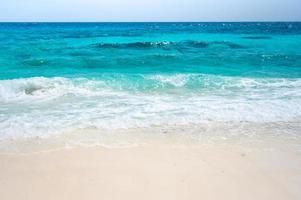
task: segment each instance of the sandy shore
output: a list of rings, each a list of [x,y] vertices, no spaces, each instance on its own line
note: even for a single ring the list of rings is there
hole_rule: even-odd
[[[255,150],[249,151],[232,145],[214,145],[210,146],[202,145],[181,146],[177,145],[146,145],[138,147],[113,149],[97,147],[82,147],[45,152],[22,154],[0,155],[0,200],[48,200],[103,199],[107,200],[114,199],[147,199],[172,200],[179,199],[183,200],[202,199],[229,199],[233,200],[254,199],[258,200],[277,199],[301,199],[301,155],[293,151],[277,149],[271,150]]]

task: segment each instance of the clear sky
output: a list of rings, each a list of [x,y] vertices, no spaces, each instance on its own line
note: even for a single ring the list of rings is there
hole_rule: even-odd
[[[0,0],[0,21],[84,21],[175,21],[301,21],[301,0]]]

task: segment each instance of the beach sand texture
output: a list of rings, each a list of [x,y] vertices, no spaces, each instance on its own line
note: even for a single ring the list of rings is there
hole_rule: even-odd
[[[47,200],[87,199],[91,200],[96,199],[155,199],[159,200],[192,199],[228,199],[234,200],[251,199],[264,200],[271,199],[275,200],[280,199],[301,199],[300,187],[301,181],[301,156],[295,152],[280,149],[248,151],[234,145],[193,145],[189,146],[169,145],[145,145],[139,147],[110,149],[98,147],[87,148],[83,147],[44,152],[24,154],[8,154],[0,156],[0,200],[38,200],[42,199]]]

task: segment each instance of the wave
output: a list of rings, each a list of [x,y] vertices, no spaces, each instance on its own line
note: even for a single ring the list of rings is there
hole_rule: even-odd
[[[50,135],[86,128],[107,129],[123,129],[167,125],[185,125],[212,122],[239,122],[243,121],[254,122],[271,122],[295,120],[301,118],[301,79],[270,79],[229,77],[200,74],[176,74],[144,75],[106,74],[97,79],[81,78],[65,78],[61,77],[51,78],[40,77],[0,81],[0,138],[31,137],[46,137]]]
[[[98,95],[98,92],[102,92],[106,91],[104,87],[104,82],[100,80],[96,81],[91,80],[83,78],[70,79],[61,77],[48,78],[42,77],[36,77],[32,78],[26,78],[7,80],[0,80],[0,101],[5,102],[15,102],[29,100],[29,101],[36,100],[51,100],[68,95],[78,95],[89,96]]]
[[[246,36],[241,38],[245,39],[258,40],[272,39],[272,37],[268,36]]]
[[[232,92],[237,94],[250,91],[253,93],[259,93],[264,92],[272,94],[274,91],[278,95],[285,94],[285,90],[292,91],[298,92],[301,87],[301,79],[295,78],[258,78],[234,77],[217,75],[201,74],[121,74],[110,73],[100,75],[96,78],[66,78],[60,77],[48,78],[44,77],[24,78],[8,80],[0,80],[0,101],[8,101],[37,98],[55,98],[70,94],[77,96],[78,95],[93,96],[101,94],[105,92],[153,93],[162,92],[167,92],[175,90],[180,90],[183,94],[189,91],[199,94],[203,92],[208,91],[222,95],[222,91],[227,93]]]
[[[245,46],[231,42],[225,41],[217,41],[209,42],[190,40],[184,40],[186,41],[175,42],[167,41],[147,42],[142,42],[122,43],[100,43],[92,44],[92,47],[97,48],[105,49],[106,48],[116,48],[120,49],[127,48],[142,49],[153,48],[172,49],[176,49],[195,48],[206,48],[210,46],[219,45],[220,45],[234,49],[241,48],[245,48]]]
[[[163,47],[167,47],[174,43],[170,42],[166,42],[162,41],[164,42],[142,42],[124,43],[100,43],[94,44],[91,46],[98,48],[150,48]]]

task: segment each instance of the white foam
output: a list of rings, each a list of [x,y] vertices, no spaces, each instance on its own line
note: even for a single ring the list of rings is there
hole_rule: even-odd
[[[105,79],[93,80],[89,79],[53,78],[34,78],[7,80],[0,81],[0,139],[26,137],[47,137],[52,134],[59,134],[85,128],[108,129],[124,129],[155,126],[196,124],[215,121],[220,122],[242,121],[259,122],[273,122],[300,119],[301,115],[301,79],[259,79],[227,77],[209,75],[187,74],[179,74],[175,75],[155,75],[141,76],[145,79],[154,81],[158,84],[168,84],[177,88],[177,93],[167,92],[149,92],[131,88],[123,90]],[[123,84],[117,80],[116,84]],[[193,89],[189,90],[191,86],[193,84]]]
[[[153,75],[147,76],[145,77],[151,80],[155,80],[158,81],[162,83],[167,83],[177,87],[180,87],[185,85],[190,77],[191,77],[191,75],[185,74],[177,74],[172,76],[160,75]]]

